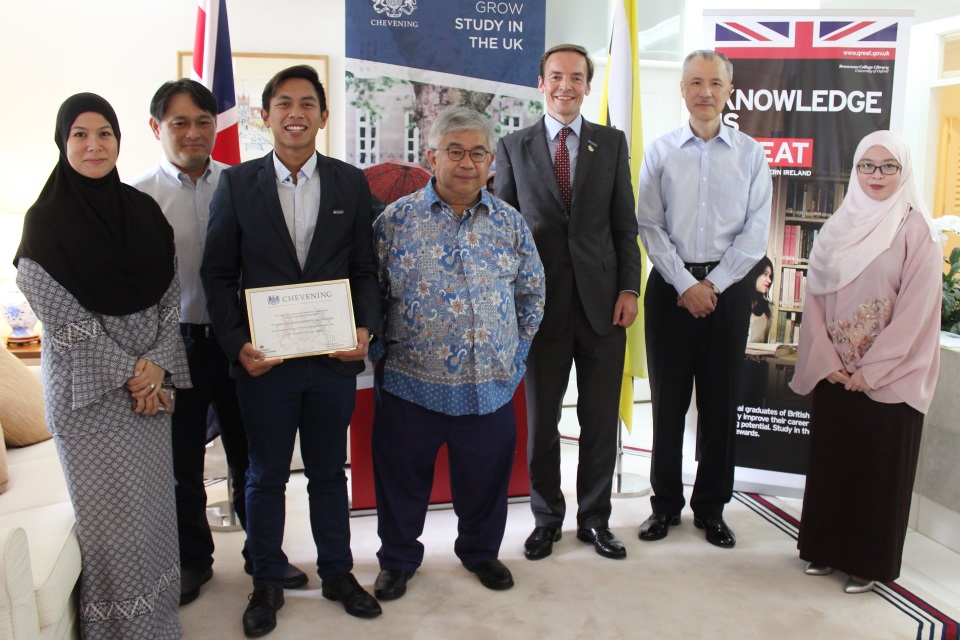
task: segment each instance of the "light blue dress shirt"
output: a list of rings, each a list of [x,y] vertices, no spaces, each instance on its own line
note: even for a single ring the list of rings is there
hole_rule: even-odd
[[[718,136],[705,142],[694,134],[688,122],[682,127],[658,138],[646,149],[641,169],[638,202],[639,233],[650,259],[657,270],[681,295],[698,280],[684,268],[684,263],[720,263],[707,277],[721,292],[743,278],[765,254],[769,238],[772,186],[769,170],[762,147],[753,138],[722,124]]]
[[[188,175],[182,172],[164,157],[155,167],[131,181],[130,185],[154,198],[173,229],[178,263],[178,275],[181,286],[181,322],[192,324],[210,324],[206,306],[206,298],[199,276],[199,272],[205,242],[210,202],[217,187],[224,164],[211,160],[207,170],[194,184]]]

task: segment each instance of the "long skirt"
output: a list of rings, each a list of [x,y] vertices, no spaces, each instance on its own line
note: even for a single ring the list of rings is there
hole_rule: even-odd
[[[79,612],[81,637],[99,640],[172,640],[180,637],[181,629],[178,615],[180,575],[169,416],[135,417],[125,396],[122,406],[125,414],[117,428],[55,438],[76,515],[76,527],[82,559]]]
[[[864,579],[888,582],[899,577],[921,437],[924,414],[904,403],[886,404],[873,401],[864,393],[846,391],[842,385],[821,381],[815,389],[810,427],[811,431],[810,451],[798,546],[801,559],[827,566]]]

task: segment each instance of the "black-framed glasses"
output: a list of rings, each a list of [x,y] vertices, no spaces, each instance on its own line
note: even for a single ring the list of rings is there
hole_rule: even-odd
[[[434,149],[445,151],[449,159],[454,162],[459,162],[468,154],[471,161],[477,163],[481,163],[485,161],[487,157],[491,152],[481,147],[475,148],[468,151],[461,147],[451,146],[443,149]]]
[[[865,162],[857,165],[858,172],[862,174],[873,175],[879,168],[881,175],[893,175],[901,170],[901,166],[896,164],[887,164],[877,165]]]

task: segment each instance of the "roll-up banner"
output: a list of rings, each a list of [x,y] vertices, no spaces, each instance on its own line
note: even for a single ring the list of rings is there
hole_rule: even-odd
[[[378,208],[425,185],[430,169],[426,155],[430,125],[439,113],[450,106],[469,106],[488,116],[495,125],[495,140],[534,123],[542,114],[542,99],[537,87],[539,60],[544,50],[546,0],[499,1],[493,0],[346,0],[346,161],[365,170]],[[370,367],[358,380],[357,407],[350,427],[351,507],[355,512],[376,508],[370,447],[373,395]],[[530,494],[526,460],[526,404],[522,383],[513,398],[518,433],[513,470],[508,493],[512,498]],[[437,459],[431,503],[451,502],[445,446]]]
[[[722,120],[755,138],[764,146],[773,182],[771,231],[766,258],[747,276],[755,285],[749,343],[744,359],[736,429],[736,489],[796,496],[802,491],[808,451],[810,398],[797,396],[786,386],[793,376],[806,284],[806,268],[812,246],[822,225],[842,202],[850,177],[856,146],[863,136],[878,129],[902,130],[907,50],[912,12],[840,14],[829,12],[771,12],[753,13],[714,11],[704,13],[707,45],[727,55],[734,65],[733,90]]]

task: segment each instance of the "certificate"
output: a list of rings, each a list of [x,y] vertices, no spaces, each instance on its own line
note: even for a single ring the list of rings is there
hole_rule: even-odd
[[[289,358],[323,354],[356,348],[357,340],[349,281],[344,279],[295,285],[254,288],[245,290],[252,345],[268,358]]]

